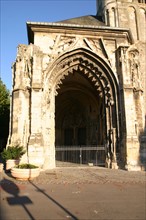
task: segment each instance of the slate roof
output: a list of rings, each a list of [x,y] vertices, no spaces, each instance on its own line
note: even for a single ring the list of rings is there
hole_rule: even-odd
[[[100,26],[106,26],[105,23],[104,23],[98,19],[101,19],[97,17],[92,15],[87,15],[89,16],[83,16],[70,19],[56,22],[55,23],[71,24],[83,25],[87,25]]]

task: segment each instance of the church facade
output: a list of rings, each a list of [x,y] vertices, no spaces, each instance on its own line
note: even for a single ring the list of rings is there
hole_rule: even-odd
[[[22,144],[27,150],[27,154],[21,159],[40,165],[43,169],[56,168],[56,160],[63,160],[68,162],[89,164],[91,161],[93,164],[100,149],[103,153],[99,157],[108,168],[121,168],[129,170],[140,170],[145,167],[146,155],[146,53],[146,2],[142,0],[97,0],[97,14],[94,16],[85,16],[53,23],[27,22],[28,39],[29,45],[19,45],[16,60],[12,67],[13,73],[13,86],[11,104],[11,109],[10,132],[8,141],[8,145]],[[73,159],[79,157],[77,161]],[[68,152],[68,157],[65,156]]]

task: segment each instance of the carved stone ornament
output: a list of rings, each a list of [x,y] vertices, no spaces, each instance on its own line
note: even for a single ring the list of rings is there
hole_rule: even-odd
[[[50,60],[53,60],[59,55],[65,51],[67,51],[71,45],[75,42],[76,38],[74,37],[70,37],[66,36],[56,35],[56,37],[54,41],[54,45],[53,45],[49,48],[52,50],[50,56]]]
[[[16,89],[27,89],[31,87],[32,70],[33,60],[33,56],[38,50],[35,45],[30,44],[29,46],[25,45],[20,45],[18,46],[18,50],[17,54],[16,61],[13,65],[13,88]]]
[[[93,61],[89,59],[83,55],[77,54],[75,54],[75,55],[67,57],[68,58],[64,60],[64,59],[57,64],[57,71],[55,68],[51,67],[50,68],[50,73],[48,69],[48,76],[44,87],[48,90],[48,94],[50,90],[50,89],[54,88],[53,91],[55,94],[56,95],[58,94],[57,90],[60,88],[59,86],[62,82],[64,78],[70,74],[72,74],[74,70],[79,71],[84,75],[91,81],[93,85],[96,89],[100,97],[105,96],[107,100],[110,100],[113,95],[112,94],[112,90],[110,84],[110,82],[105,72],[102,71],[100,67],[95,64],[97,63],[91,62]],[[48,97],[50,96],[48,95],[47,95]],[[52,86],[53,84],[53,88]]]
[[[129,60],[130,70],[130,74],[131,82],[134,88],[134,89],[139,90],[143,89],[142,88],[141,79],[142,75],[141,77],[142,74],[140,70],[139,54],[139,51],[135,48],[131,48],[128,52]]]
[[[93,39],[82,37],[77,36],[75,37],[69,36],[65,36],[57,35],[54,41],[54,45],[53,45],[49,48],[52,50],[50,55],[49,55],[51,60],[53,60],[59,55],[65,52],[65,51],[69,51],[75,49],[75,48],[79,48],[83,47],[96,52],[102,56],[105,57],[102,51],[101,46],[100,39]]]

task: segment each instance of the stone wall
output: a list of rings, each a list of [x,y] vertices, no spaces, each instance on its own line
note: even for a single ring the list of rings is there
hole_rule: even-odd
[[[124,1],[103,1],[108,3],[105,9],[106,14],[108,9],[108,17],[104,16],[108,26],[99,27],[97,26],[79,25],[52,23],[41,23],[27,22],[30,45],[19,45],[16,60],[13,66],[13,85],[11,115],[11,126],[9,138],[9,144],[21,143],[27,149],[27,153],[23,158],[24,162],[26,160],[32,163],[39,164],[42,168],[46,169],[55,167],[55,138],[56,120],[55,115],[56,97],[61,86],[67,77],[71,87],[79,91],[82,87],[82,92],[89,94],[93,93],[93,97],[102,100],[103,104],[104,120],[102,128],[104,143],[107,148],[107,161],[110,161],[110,167],[127,167],[127,169],[140,169],[141,164],[140,153],[145,147],[145,125],[146,105],[145,42],[144,35],[142,35],[142,27],[139,23],[143,18],[143,10],[145,10],[145,5],[131,2],[124,3]],[[74,77],[75,73],[80,75],[73,84],[73,78],[70,74]],[[97,108],[98,116],[101,108]],[[128,29],[130,24],[131,32]],[[65,89],[69,89],[68,85]],[[81,79],[84,82],[80,83]]]

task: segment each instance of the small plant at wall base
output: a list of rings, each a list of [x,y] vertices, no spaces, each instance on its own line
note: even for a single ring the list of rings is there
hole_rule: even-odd
[[[24,169],[31,169],[40,168],[37,166],[32,164],[26,163],[24,164],[20,164],[16,166],[15,167],[15,168]]]
[[[6,170],[8,170],[8,171],[13,167],[16,165],[18,165],[21,157],[26,153],[26,150],[22,147],[24,146],[15,145],[17,146],[9,146],[1,152],[1,156],[4,162],[6,162]]]
[[[9,146],[5,149],[2,151],[1,156],[4,161],[11,159],[20,159],[22,155],[24,155],[26,152],[22,146],[17,145],[15,146]]]
[[[15,166],[11,169],[11,175],[18,180],[31,180],[39,176],[40,172],[40,168],[37,166],[33,164],[25,163],[24,164],[20,164]]]

